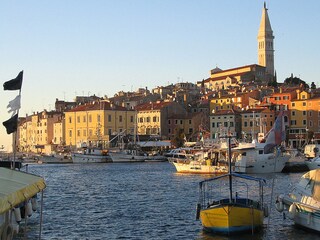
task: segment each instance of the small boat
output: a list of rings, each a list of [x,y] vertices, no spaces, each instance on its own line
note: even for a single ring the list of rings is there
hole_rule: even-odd
[[[277,197],[276,204],[276,209],[280,212],[287,212],[288,217],[297,225],[310,230],[314,230],[320,232],[320,187],[319,183],[320,179],[320,169],[316,169],[308,172],[303,175],[300,180],[295,186],[290,193],[286,194],[281,194]]]
[[[81,151],[82,152],[75,152],[71,154],[73,163],[102,163],[111,162],[110,157],[108,153],[108,151],[98,147],[83,147]]]
[[[305,161],[305,163],[309,169],[310,170],[312,170],[320,168],[320,156],[316,156],[318,157],[315,157],[311,159]]]
[[[200,219],[204,230],[209,232],[225,234],[231,234],[243,232],[251,232],[253,233],[262,227],[264,217],[268,215],[267,207],[265,207],[263,200],[263,187],[265,183],[264,179],[241,174],[233,173],[231,170],[231,146],[229,141],[228,157],[229,159],[229,173],[205,180],[200,182],[199,201],[197,205],[197,211],[196,218]],[[227,184],[228,188],[224,188]]]

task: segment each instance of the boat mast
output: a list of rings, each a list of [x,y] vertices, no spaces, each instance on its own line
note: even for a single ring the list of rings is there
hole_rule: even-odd
[[[232,178],[231,163],[231,136],[228,135],[227,137],[228,141],[228,160],[229,176],[229,192],[230,204],[232,201]]]

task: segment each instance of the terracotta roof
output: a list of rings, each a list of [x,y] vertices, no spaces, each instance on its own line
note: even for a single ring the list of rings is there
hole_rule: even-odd
[[[94,103],[90,103],[82,105],[78,105],[78,106],[70,110],[66,111],[67,112],[73,112],[86,111],[103,110],[112,110],[125,111],[129,111],[124,107],[112,104],[108,102],[96,102]]]
[[[160,101],[162,102],[154,102],[148,103],[137,105],[135,109],[139,111],[155,110],[159,110],[163,108],[172,104],[174,103],[172,102],[166,102]]]

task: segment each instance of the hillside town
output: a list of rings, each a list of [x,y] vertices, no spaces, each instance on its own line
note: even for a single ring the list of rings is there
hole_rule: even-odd
[[[229,133],[238,139],[248,141],[255,139],[262,139],[271,128],[279,112],[284,111],[284,118],[286,129],[286,145],[295,148],[301,148],[310,141],[318,141],[320,137],[320,97],[319,92],[314,82],[310,85],[292,74],[282,83],[278,82],[277,76],[274,64],[274,37],[266,6],[264,6],[257,38],[258,42],[258,64],[246,65],[223,70],[218,67],[210,70],[208,78],[193,83],[185,82],[156,87],[151,90],[147,88],[141,88],[136,91],[126,92],[122,91],[117,93],[112,97],[78,96],[72,102],[56,99],[54,111],[44,110],[19,118],[16,146],[19,152],[46,153],[65,149],[74,150],[84,144],[96,145],[101,144],[106,148],[112,146],[117,135],[135,135],[144,140],[152,139],[170,141],[175,148],[181,146],[186,142],[204,141],[206,139],[217,139],[222,134]]]

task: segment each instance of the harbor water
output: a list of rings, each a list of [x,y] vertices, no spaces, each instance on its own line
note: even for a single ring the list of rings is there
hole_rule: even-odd
[[[297,182],[303,173],[288,173],[257,175],[267,180],[267,185],[265,189],[265,199],[269,204],[272,198],[272,203],[269,207],[270,217],[265,219],[263,228],[259,233],[233,236],[225,236],[210,234],[203,231],[200,221],[196,220],[196,206],[198,199],[198,190],[199,181],[213,176],[206,175],[177,174],[173,165],[167,162],[150,163],[62,164],[41,164],[28,166],[28,171],[44,177],[47,184],[44,194],[43,205],[43,218],[41,239],[138,239],[184,239],[213,240],[236,239],[318,239],[319,235],[294,226],[292,221],[276,211],[274,204],[277,195],[288,190],[293,184]],[[28,220],[26,229],[23,227],[16,239],[39,239],[39,213],[35,212]],[[40,196],[37,201],[40,203]]]

